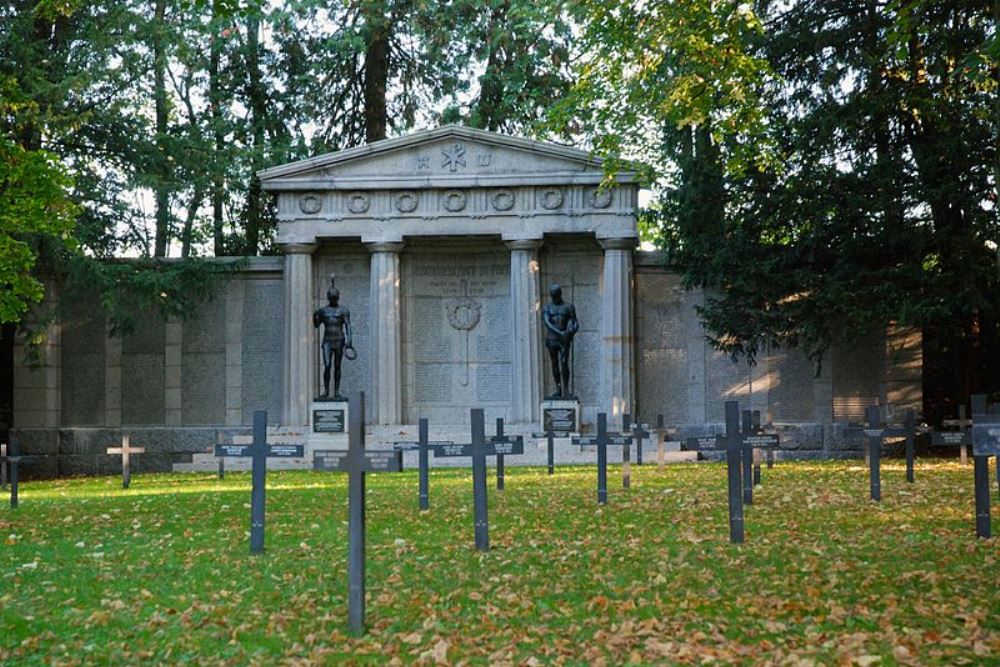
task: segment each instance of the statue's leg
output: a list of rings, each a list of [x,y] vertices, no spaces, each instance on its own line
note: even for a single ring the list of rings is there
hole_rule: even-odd
[[[331,364],[332,346],[325,343],[322,347],[323,363],[324,363],[323,384],[324,387],[322,397],[329,397]]]
[[[550,357],[553,378],[556,386],[556,390],[555,395],[562,395],[562,387],[560,383],[561,375],[559,365],[559,348],[554,346],[547,346]]]
[[[343,347],[334,348],[334,397],[340,397],[341,372],[343,352]]]
[[[571,369],[570,368],[570,355],[571,345],[567,343],[561,346],[559,355],[561,367],[562,385],[564,392],[568,394],[570,390]]]

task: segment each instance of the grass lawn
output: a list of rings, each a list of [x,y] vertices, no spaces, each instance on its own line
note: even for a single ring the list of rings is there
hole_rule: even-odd
[[[360,663],[581,664],[664,663],[823,664],[1000,664],[1000,539],[976,540],[973,519],[972,467],[952,462],[918,462],[916,485],[906,485],[901,461],[888,461],[883,468],[882,504],[869,503],[867,470],[858,462],[784,463],[768,472],[746,512],[746,545],[729,546],[724,467],[718,464],[634,467],[631,491],[620,489],[620,469],[609,470],[609,506],[596,506],[594,467],[565,467],[549,478],[543,469],[507,467],[506,492],[490,487],[491,553],[474,551],[469,470],[433,470],[430,512],[418,512],[416,472],[368,476],[368,636],[352,639],[346,632],[346,475],[299,472],[268,473],[266,553],[248,554],[249,474],[228,474],[224,482],[207,475],[135,475],[129,492],[121,490],[119,477],[23,483],[19,510],[0,507],[0,664],[142,663]],[[995,475],[991,468],[992,500],[997,503]]]

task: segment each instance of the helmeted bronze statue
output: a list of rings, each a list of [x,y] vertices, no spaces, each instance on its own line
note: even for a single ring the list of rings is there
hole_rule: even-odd
[[[330,275],[330,286],[327,292],[328,305],[317,309],[313,315],[313,323],[316,328],[324,324],[324,334],[321,346],[324,366],[323,382],[325,386],[321,397],[329,397],[331,370],[331,361],[333,364],[334,398],[341,398],[340,389],[342,359],[346,350],[349,359],[353,359],[352,337],[349,308],[339,305],[339,291],[335,286],[335,275]]]
[[[561,287],[557,284],[552,284],[548,290],[552,301],[543,307],[542,316],[546,332],[545,344],[549,353],[556,390],[551,398],[571,397],[570,388],[571,371],[570,364],[573,339],[579,328],[574,305],[563,301]]]

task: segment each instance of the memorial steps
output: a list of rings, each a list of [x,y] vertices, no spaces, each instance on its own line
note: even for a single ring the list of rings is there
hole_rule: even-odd
[[[313,451],[329,449],[347,450],[347,434],[313,434],[300,429],[293,430],[281,427],[268,427],[268,444],[305,444],[305,456],[301,458],[268,458],[268,470],[312,469]],[[547,466],[547,439],[531,437],[538,430],[529,426],[507,425],[505,431],[510,436],[522,435],[524,439],[524,454],[505,457],[505,466]],[[419,439],[417,425],[366,427],[366,448],[391,450],[394,442]],[[596,446],[574,447],[568,437],[558,437],[554,439],[556,465],[596,465],[597,457]],[[173,464],[173,472],[217,472],[219,460],[210,452],[192,454],[191,462]],[[435,441],[470,442],[470,435],[468,425],[430,427],[429,439]],[[665,463],[694,462],[698,460],[698,452],[681,451],[676,443],[665,446]],[[225,457],[225,471],[250,471],[252,459],[241,457]],[[468,467],[468,460],[464,458],[436,458],[431,454],[430,467]],[[644,467],[657,466],[657,448],[651,441],[643,441]],[[405,469],[416,469],[418,462],[416,450],[403,453]],[[252,439],[250,435],[233,436],[233,444],[249,444]],[[621,463],[620,452],[609,452],[609,464]],[[636,454],[633,450],[631,457],[635,467]],[[492,436],[492,430],[487,428],[487,437]]]

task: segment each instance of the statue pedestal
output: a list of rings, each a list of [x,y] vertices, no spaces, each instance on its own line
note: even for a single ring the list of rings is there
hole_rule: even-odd
[[[323,435],[343,435],[347,433],[349,413],[349,404],[346,398],[315,398],[311,404],[310,412],[312,433]]]
[[[558,398],[548,399],[541,402],[542,425],[542,432],[550,430],[575,433],[580,431],[580,404],[578,398]]]

